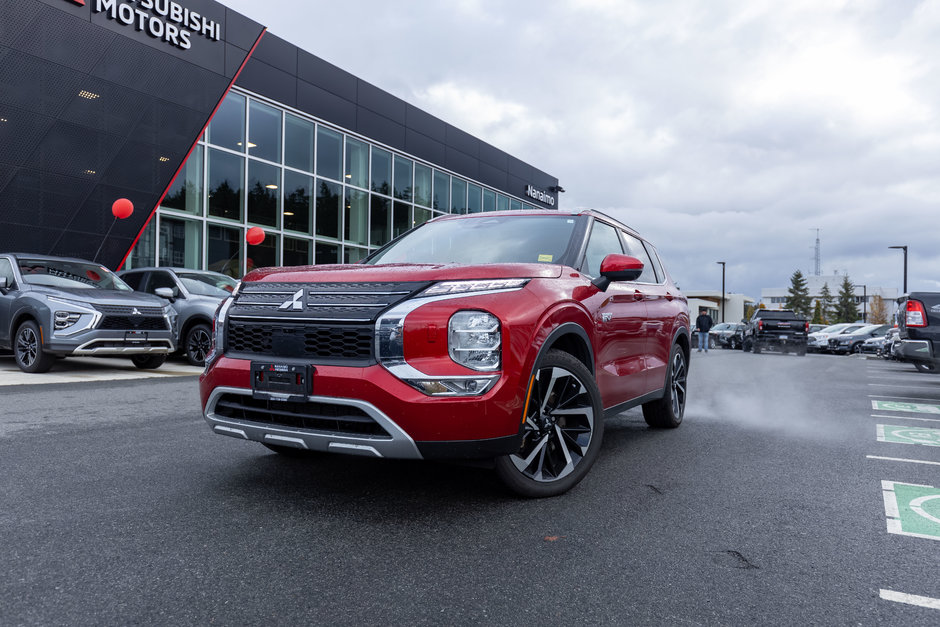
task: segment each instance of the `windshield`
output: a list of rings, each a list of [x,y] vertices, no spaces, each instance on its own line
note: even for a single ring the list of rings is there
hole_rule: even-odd
[[[68,288],[107,289],[111,290],[132,291],[130,287],[104,266],[88,262],[53,259],[41,259],[19,258],[18,262],[19,270],[25,283],[53,287]]]
[[[557,263],[567,249],[576,221],[574,216],[535,216],[531,215],[509,216],[503,215],[431,222],[412,231],[365,261],[369,264],[385,264],[404,263],[437,264],[455,263],[464,264],[518,263]]]
[[[234,289],[237,283],[234,279],[225,275],[213,273],[182,273],[178,272],[177,275],[181,282],[191,294],[217,297],[224,298],[230,295]]]

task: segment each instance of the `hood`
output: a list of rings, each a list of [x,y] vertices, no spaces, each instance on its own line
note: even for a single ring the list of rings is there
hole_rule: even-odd
[[[30,285],[31,292],[44,295],[58,297],[83,302],[93,305],[123,305],[127,306],[162,307],[168,302],[163,299],[147,293],[130,291],[89,288],[70,288],[52,287],[37,285]]]
[[[537,264],[496,264],[474,265],[447,264],[331,265],[306,266],[285,268],[262,268],[251,272],[245,276],[244,281],[293,282],[303,283],[312,282],[394,282],[427,281],[482,280],[508,278],[557,278],[561,276],[562,265]]]

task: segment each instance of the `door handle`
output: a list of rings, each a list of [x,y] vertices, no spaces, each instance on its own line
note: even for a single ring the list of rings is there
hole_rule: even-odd
[[[644,300],[645,297],[643,293],[638,290],[636,290],[633,297],[635,301],[639,301]]]
[[[665,296],[665,297],[668,301],[672,301],[675,297],[674,296],[671,292],[667,292]]]

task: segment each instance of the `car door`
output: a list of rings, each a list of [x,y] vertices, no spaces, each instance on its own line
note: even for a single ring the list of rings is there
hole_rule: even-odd
[[[686,306],[678,297],[678,290],[667,283],[664,270],[651,246],[630,233],[622,232],[627,253],[644,263],[644,271],[636,282],[636,288],[643,296],[643,300],[646,306],[646,320],[644,326],[644,334],[647,340],[644,365],[647,388],[646,393],[662,388],[664,384],[679,310]]]
[[[5,277],[6,281],[7,287],[0,292],[0,346],[9,346],[13,331],[10,327],[11,323],[11,312],[12,304],[16,296],[16,282],[12,263],[7,257],[0,257],[0,277]]]
[[[646,307],[642,294],[633,282],[612,282],[606,291],[593,294],[585,303],[594,318],[595,340],[596,379],[606,408],[640,397],[648,390],[645,375],[646,339],[645,335]],[[609,253],[624,254],[618,229],[599,220],[594,220],[581,271],[592,278],[599,276],[600,263]]]

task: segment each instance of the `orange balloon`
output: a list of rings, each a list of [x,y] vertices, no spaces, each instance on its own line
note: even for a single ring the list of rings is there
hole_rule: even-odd
[[[265,231],[260,227],[253,227],[249,228],[246,234],[246,240],[248,244],[253,245],[257,245],[262,243],[265,237]]]
[[[116,219],[124,219],[132,215],[134,208],[132,202],[126,198],[118,198],[112,205],[112,213]]]

